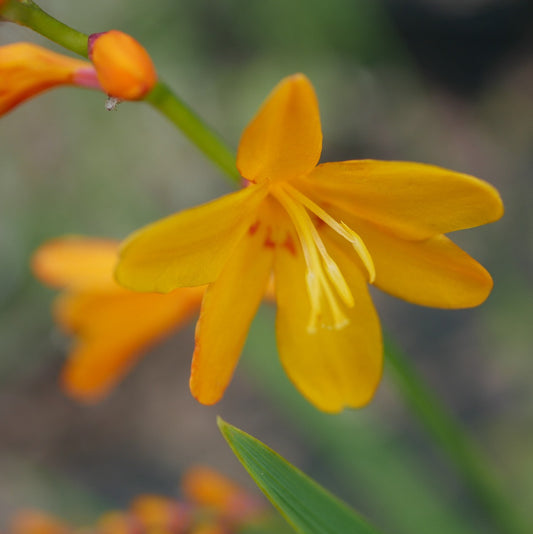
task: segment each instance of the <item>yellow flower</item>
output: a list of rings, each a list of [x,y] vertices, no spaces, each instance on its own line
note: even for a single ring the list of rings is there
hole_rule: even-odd
[[[62,385],[67,393],[78,400],[89,402],[97,401],[104,397],[133,365],[147,348],[188,321],[199,309],[204,290],[202,287],[180,289],[166,295],[133,292],[123,289],[114,282],[112,274],[117,257],[118,242],[94,238],[68,237],[49,241],[37,250],[32,261],[34,273],[45,283],[64,290],[55,303],[54,309],[57,322],[67,331],[76,335],[76,340],[62,373]]]
[[[316,407],[329,412],[364,405],[372,398],[382,373],[382,339],[379,321],[367,289],[367,283],[413,303],[444,308],[461,308],[479,305],[489,295],[493,282],[485,269],[443,235],[449,232],[488,223],[501,217],[504,208],[495,188],[474,177],[425,164],[365,160],[318,164],[323,143],[317,99],[312,86],[306,77],[298,73],[281,81],[242,134],[236,164],[248,184],[240,191],[164,219],[134,233],[123,245],[116,275],[119,283],[133,290],[167,292],[179,287],[208,284],[197,328],[190,384],[193,395],[203,404],[217,403],[231,379],[250,324],[273,271],[277,305],[277,343],[284,368],[296,386]]]
[[[55,53],[42,47],[27,43],[21,42],[0,47],[0,77],[2,81],[0,88],[0,116],[8,112],[20,103],[53,87],[64,85],[73,85],[92,88],[99,88],[96,73],[91,63]]]

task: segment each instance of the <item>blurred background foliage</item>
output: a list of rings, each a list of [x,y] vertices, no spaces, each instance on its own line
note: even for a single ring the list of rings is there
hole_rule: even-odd
[[[319,413],[298,396],[281,371],[275,352],[271,309],[265,309],[256,321],[241,365],[222,403],[211,408],[198,405],[188,393],[188,376],[193,344],[193,325],[154,348],[106,401],[94,406],[80,406],[63,395],[56,382],[69,343],[55,328],[48,310],[54,293],[38,285],[29,271],[30,254],[43,240],[67,233],[120,237],[148,222],[231,190],[220,174],[167,121],[143,104],[123,103],[116,112],[106,112],[101,93],[60,88],[26,104],[0,120],[0,526],[18,507],[40,507],[78,523],[90,522],[98,511],[124,505],[142,491],[175,494],[180,475],[190,463],[207,463],[253,487],[216,430],[215,414],[255,435],[369,517],[389,534],[496,532],[457,477],[456,472],[409,413],[388,373],[370,407],[330,417]],[[375,295],[385,329],[391,332],[424,377],[486,452],[508,494],[524,510],[533,500],[532,304],[533,298],[531,180],[533,173],[533,7],[529,0],[329,0],[219,0],[129,0],[77,2],[42,0],[42,8],[86,34],[113,28],[131,33],[148,48],[162,77],[232,145],[270,89],[285,75],[302,70],[314,82],[320,102],[324,134],[323,161],[363,158],[411,160],[437,164],[484,178],[500,189],[507,209],[503,221],[453,237],[488,268],[495,278],[494,293],[480,309],[445,311],[416,307],[381,294]],[[56,48],[24,28],[1,24],[0,44],[27,39]]]

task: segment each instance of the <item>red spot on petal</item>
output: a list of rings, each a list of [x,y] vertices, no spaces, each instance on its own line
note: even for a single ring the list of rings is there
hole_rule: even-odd
[[[260,221],[256,221],[255,223],[250,226],[249,231],[250,235],[254,235],[257,231],[260,225]]]
[[[295,245],[291,235],[289,234],[288,234],[282,246],[286,248],[295,257],[297,253]]]
[[[272,230],[269,226],[267,229],[267,232],[264,243],[264,246],[268,248],[275,248],[276,244],[274,240],[272,238]]]

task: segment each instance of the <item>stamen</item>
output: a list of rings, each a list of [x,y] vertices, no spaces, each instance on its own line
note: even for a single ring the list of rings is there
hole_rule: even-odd
[[[338,266],[329,254],[315,226],[311,224],[310,230],[314,241],[327,268],[326,271],[328,274],[331,281],[334,285],[345,304],[349,307],[353,307],[354,303],[353,297],[347,284]]]
[[[324,296],[331,311],[333,321],[331,327],[341,329],[348,323],[348,319],[341,309],[337,297],[338,295],[346,306],[354,306],[353,297],[339,268],[328,253],[322,240],[317,230],[310,219],[304,207],[293,199],[283,188],[279,187],[273,188],[272,193],[284,207],[295,226],[302,248],[307,268],[306,280],[311,307],[311,314],[307,329],[311,333],[316,332],[317,324],[321,318],[324,322],[322,300]],[[336,290],[336,295],[332,288],[331,283]],[[326,267],[325,272],[322,261]]]
[[[375,281],[375,267],[371,256],[365,244],[358,234],[357,234],[343,222],[338,222],[323,209],[308,198],[295,188],[288,183],[284,183],[284,188],[299,202],[316,215],[336,232],[350,242],[359,256],[368,272],[370,284]]]

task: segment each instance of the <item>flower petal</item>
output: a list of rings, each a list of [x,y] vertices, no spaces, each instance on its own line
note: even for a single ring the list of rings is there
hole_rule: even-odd
[[[76,334],[78,339],[63,370],[62,383],[67,393],[76,399],[87,402],[98,401],[110,391],[148,347],[172,330],[176,329],[190,318],[199,308],[204,288],[189,288],[179,289],[167,295],[136,293],[117,288],[116,291],[71,293],[60,297],[56,302],[56,317],[60,325],[67,330]]]
[[[196,345],[192,364],[190,384],[192,394],[202,404],[213,404],[219,401],[231,379],[236,365],[242,351],[250,324],[265,293],[272,270],[273,250],[265,241],[265,225],[260,225],[258,229],[248,232],[237,246],[215,282],[208,286],[204,298],[196,332]]]
[[[289,179],[308,172],[314,168],[320,157],[322,145],[322,137],[318,103],[313,87],[307,78],[301,74],[296,74],[282,80],[274,89],[243,133],[240,142],[237,157],[237,166],[243,177],[254,182],[260,182],[268,179],[281,180]]]
[[[118,257],[118,241],[77,236],[67,236],[48,241],[37,249],[32,258],[32,268],[35,275],[43,282],[54,287],[65,287],[70,289],[109,288],[116,286],[112,276],[114,267]]]
[[[405,239],[424,239],[434,235],[477,226],[497,220],[503,215],[503,206],[497,190],[489,184],[474,177],[434,166],[417,163],[365,160],[320,164],[311,174],[303,179],[301,186],[304,191],[318,202],[329,204],[387,229]]]
[[[491,276],[481,265],[444,235],[434,236],[424,241],[413,241],[403,240],[382,231],[375,226],[361,221],[347,221],[355,231],[359,233],[369,249],[376,268],[376,278],[374,285],[390,294],[416,304],[433,307],[455,309],[472,307],[481,304],[488,296],[493,286]]]
[[[353,261],[354,249],[345,250],[323,231],[323,237],[331,254],[344,276],[355,300],[355,307],[344,310],[349,321],[345,327],[338,329],[318,328],[315,333],[308,333],[308,324],[310,305],[305,283],[306,269],[302,252],[299,247],[295,256],[286,249],[280,248],[276,250],[275,269],[275,283],[278,304],[277,325],[277,339],[281,361],[289,377],[304,396],[318,408],[327,412],[339,412],[345,407],[359,407],[369,402],[374,394],[381,377],[383,352],[380,324],[368,291],[363,268],[359,261]]]
[[[0,47],[0,77],[2,81],[0,89],[0,116],[8,112],[22,102],[42,92],[59,85],[78,85],[97,88],[96,74],[91,64],[88,62],[72,58],[29,43],[20,42]]]
[[[204,285],[215,280],[239,240],[255,219],[257,209],[267,192],[264,186],[250,186],[241,190],[200,206],[175,214],[152,224],[132,234],[123,244],[118,265],[115,273],[117,281],[125,287],[139,291],[168,292],[178,287]]]

